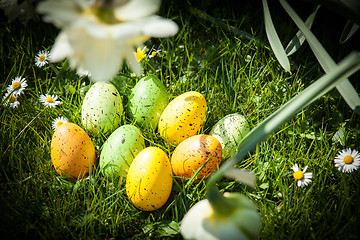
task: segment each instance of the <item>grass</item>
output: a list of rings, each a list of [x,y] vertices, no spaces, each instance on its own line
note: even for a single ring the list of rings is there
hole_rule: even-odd
[[[1,34],[1,95],[13,78],[20,75],[26,78],[29,85],[20,97],[20,106],[14,109],[1,106],[0,157],[1,235],[9,239],[168,239],[180,239],[179,226],[184,215],[194,204],[205,197],[206,180],[192,185],[175,178],[172,193],[166,205],[157,211],[143,212],[135,208],[127,198],[123,181],[112,182],[105,180],[96,168],[90,178],[72,182],[58,176],[51,163],[50,148],[52,134],[51,121],[61,115],[81,126],[81,104],[86,92],[92,84],[87,78],[80,78],[72,71],[68,70],[66,61],[55,65],[60,71],[58,76],[48,65],[42,69],[35,67],[34,58],[39,50],[50,48],[58,31],[50,25],[30,22],[25,26],[15,22],[11,24],[1,23],[4,30]],[[257,177],[257,188],[254,190],[228,179],[223,179],[217,184],[221,191],[237,191],[245,194],[256,203],[262,217],[260,239],[357,239],[360,211],[357,205],[360,201],[359,170],[349,174],[340,173],[334,166],[333,160],[338,151],[344,148],[357,148],[360,138],[358,117],[347,106],[338,93],[334,90],[306,108],[259,145],[237,166],[253,171]],[[157,74],[173,98],[182,93],[191,90],[203,93],[208,105],[205,122],[200,132],[206,134],[216,122],[227,114],[238,112],[246,117],[252,128],[323,74],[307,45],[292,60],[293,74],[284,72],[269,49],[256,43],[244,40],[191,14],[188,3],[175,2],[163,4],[162,13],[176,21],[180,27],[179,33],[170,39],[152,39],[145,45],[162,50],[160,55],[148,61],[152,67],[144,63],[144,75]],[[216,7],[211,2],[202,4],[208,13],[238,28],[253,34],[266,42],[263,26],[260,10],[248,3],[239,9],[228,6]],[[122,95],[125,106],[130,92],[138,79],[125,68],[112,80]],[[290,168],[296,163],[302,168],[307,164],[314,175],[313,182],[303,189],[297,187]],[[156,130],[142,129],[148,146],[159,146],[170,155],[174,148],[163,141]],[[38,100],[39,95],[47,93],[57,94],[63,104],[55,108],[45,109]],[[284,15],[275,15],[274,24],[279,27],[279,33],[287,33],[280,37],[288,40],[297,32],[294,27],[282,23]],[[100,135],[91,137],[99,153],[102,145],[108,136]],[[339,47],[327,38],[326,45],[333,52]],[[133,122],[126,108],[122,124]],[[340,129],[345,133],[341,143],[334,137]],[[341,60],[347,49],[341,46],[336,61]]]

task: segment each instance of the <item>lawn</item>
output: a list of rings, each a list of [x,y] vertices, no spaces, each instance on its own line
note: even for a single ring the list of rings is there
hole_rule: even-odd
[[[28,85],[18,99],[20,105],[15,108],[2,105],[0,116],[0,233],[7,239],[183,239],[178,229],[186,212],[206,196],[206,178],[194,184],[173,176],[173,185],[170,197],[164,206],[157,210],[149,212],[139,210],[131,202],[126,194],[125,179],[108,180],[96,167],[90,177],[73,182],[57,173],[51,160],[52,120],[61,116],[82,127],[81,107],[86,93],[94,83],[86,76],[80,76],[70,68],[66,60],[39,68],[35,64],[34,58],[40,50],[50,50],[59,31],[53,25],[34,20],[23,24],[16,20],[8,24],[4,19],[1,23],[0,66],[0,89],[3,97],[7,87],[15,77],[20,76],[26,79]],[[145,44],[150,54],[152,49],[161,50],[152,58],[142,59],[143,75],[137,76],[126,66],[111,80],[122,97],[124,108],[120,123],[136,125],[131,117],[128,106],[131,90],[142,77],[156,75],[164,85],[171,99],[189,91],[197,91],[205,97],[207,105],[204,123],[199,133],[208,134],[217,121],[231,113],[239,113],[245,117],[252,129],[325,73],[306,43],[291,59],[291,73],[284,71],[269,47],[265,32],[263,14],[260,2],[245,1],[225,1],[219,5],[214,1],[163,1],[159,15],[173,20],[179,27],[179,32],[173,37],[148,40]],[[304,109],[279,128],[238,163],[237,167],[253,172],[257,178],[255,189],[226,178],[216,183],[221,192],[241,192],[255,203],[261,216],[260,239],[358,239],[360,219],[360,172],[343,173],[335,167],[334,159],[338,152],[347,148],[359,150],[360,135],[359,116],[350,109],[337,90],[332,90]],[[344,21],[340,15],[329,20],[330,10],[320,9],[312,30],[337,63],[353,50],[358,48],[358,34],[341,46],[338,41]],[[272,7],[273,20],[282,41],[287,44],[298,30],[278,4]],[[141,131],[145,139],[146,146],[158,146],[170,157],[176,147],[163,140],[156,129],[141,127]],[[306,187],[298,187],[291,168],[296,164],[313,174],[312,180]],[[89,134],[98,157],[109,133]],[[52,108],[45,107],[39,100],[40,95],[55,94],[62,103]],[[258,41],[247,39],[222,26],[219,22],[246,32],[255,37]],[[308,3],[294,4],[305,19],[314,6]],[[218,23],[211,22],[193,9],[199,9],[215,18]],[[349,79],[359,92],[358,73]],[[324,21],[331,21],[325,26]]]

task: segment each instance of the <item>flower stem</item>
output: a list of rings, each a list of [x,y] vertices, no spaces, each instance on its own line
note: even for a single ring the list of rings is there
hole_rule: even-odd
[[[58,69],[56,69],[55,65],[50,62],[49,61],[49,65],[56,74],[58,75],[59,73]]]

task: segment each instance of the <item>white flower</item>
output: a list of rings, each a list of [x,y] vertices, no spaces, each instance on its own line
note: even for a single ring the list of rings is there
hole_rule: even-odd
[[[334,160],[335,164],[339,171],[341,171],[345,173],[349,173],[353,171],[358,169],[360,166],[360,153],[357,151],[349,148],[341,151],[337,154]]]
[[[66,118],[62,116],[60,117],[59,117],[53,120],[52,124],[52,128],[54,132],[61,124],[66,123],[68,122]]]
[[[27,86],[28,86],[25,78],[22,78],[21,76],[19,77],[15,77],[12,81],[11,85],[8,85],[7,89],[8,93],[12,93],[15,96],[19,96],[24,90]]]
[[[41,103],[45,106],[50,108],[53,107],[58,106],[56,105],[61,104],[61,101],[56,101],[58,97],[55,95],[51,95],[45,94],[47,95],[40,95],[39,99]]]
[[[312,173],[305,173],[307,169],[308,166],[305,166],[304,170],[302,172],[299,168],[297,164],[295,164],[292,168],[292,169],[294,172],[293,176],[297,181],[297,182],[298,187],[303,187],[305,186],[312,181],[311,179],[313,175]]]
[[[35,58],[35,63],[37,66],[41,68],[42,67],[47,64],[50,57],[50,53],[51,52],[47,51],[42,50],[44,51],[39,51],[36,57]]]
[[[50,61],[56,62],[68,57],[72,68],[80,69],[85,69],[91,72],[91,79],[95,81],[110,81],[113,76],[119,71],[125,59],[127,60],[131,69],[139,75],[141,72],[141,66],[137,61],[133,53],[136,46],[140,45],[152,37],[166,37],[174,35],[178,31],[178,27],[173,21],[154,15],[160,7],[161,0],[144,0],[114,1],[113,5],[99,2],[80,0],[52,0],[39,3],[38,8],[39,12],[45,14],[44,21],[51,22],[62,29],[56,40],[51,52],[51,56]]]
[[[150,52],[152,53],[147,57],[151,58],[155,57],[161,50],[161,49],[158,50],[154,49]]]
[[[8,106],[9,104],[9,107],[15,108],[19,106],[20,104],[19,100],[18,102],[16,95],[15,97],[14,94],[10,95],[11,96],[7,95],[10,93],[8,93],[4,95],[3,100],[4,101],[3,104],[4,106]]]
[[[259,232],[261,219],[255,205],[243,195],[239,193],[225,193],[221,200],[214,204],[224,205],[224,210],[228,210],[227,213],[219,210],[217,211],[207,198],[195,204],[186,214],[182,220],[180,231],[184,239],[205,240],[213,240],[222,239],[226,240],[231,239],[255,239]]]

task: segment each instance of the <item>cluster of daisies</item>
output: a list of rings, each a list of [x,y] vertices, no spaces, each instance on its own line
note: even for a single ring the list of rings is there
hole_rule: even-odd
[[[348,148],[339,152],[335,157],[334,162],[339,171],[341,171],[345,173],[350,173],[356,170],[360,167],[360,154],[357,150],[353,150],[349,148]],[[292,168],[293,172],[294,170],[293,176],[297,182],[297,186],[299,187],[303,187],[309,184],[312,180],[313,174],[310,172],[306,172],[308,166],[305,166],[303,170],[300,170],[300,169],[296,163]]]
[[[28,85],[26,79],[20,76],[13,78],[11,84],[7,86],[5,94],[2,101],[3,105],[12,108],[17,108],[20,104],[18,98],[24,91]],[[54,95],[46,94],[39,96],[39,101],[46,107],[52,108],[62,103],[62,102],[58,100],[58,96]],[[40,68],[44,67],[48,63],[50,55],[48,51],[39,51],[35,59],[35,65]],[[52,129],[54,130],[63,123],[67,122],[67,119],[63,117],[57,117],[52,123]]]
[[[2,101],[4,106],[8,106],[12,108],[15,108],[19,106],[20,105],[20,101],[19,103],[18,98],[23,92],[28,85],[26,79],[20,76],[13,78],[11,84],[6,88],[6,92],[4,96],[3,97],[3,101]]]

